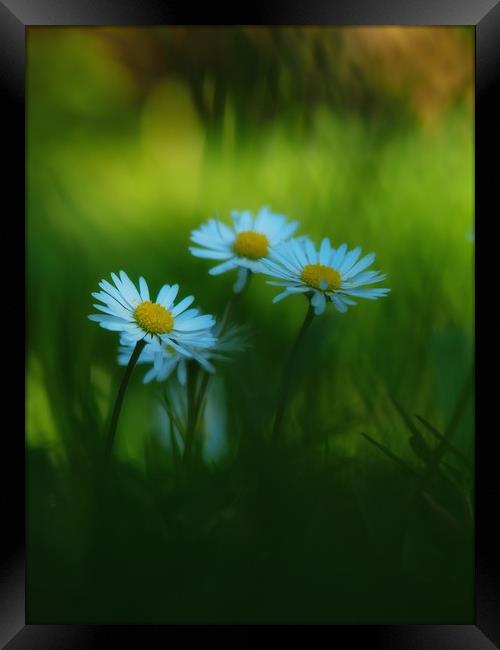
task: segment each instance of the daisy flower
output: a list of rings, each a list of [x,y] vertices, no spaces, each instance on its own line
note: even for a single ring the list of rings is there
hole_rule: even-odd
[[[215,343],[211,329],[215,322],[211,315],[200,315],[198,309],[188,309],[194,300],[194,296],[188,296],[176,304],[174,302],[179,290],[179,285],[163,285],[154,302],[151,300],[148,286],[143,277],[139,278],[139,290],[123,270],[118,275],[111,273],[114,285],[103,279],[99,284],[101,291],[91,295],[103,304],[92,305],[102,313],[90,315],[88,319],[98,322],[100,326],[108,330],[120,332],[123,344],[134,346],[139,340],[148,343],[156,342],[169,346],[181,354],[192,356],[191,348],[202,348],[209,347]]]
[[[249,273],[258,270],[258,261],[268,256],[270,249],[279,243],[287,240],[295,231],[299,225],[297,221],[289,222],[285,216],[273,213],[264,205],[254,218],[249,211],[238,212],[234,210],[231,214],[233,223],[231,227],[216,219],[210,219],[198,229],[191,232],[191,241],[201,247],[189,247],[190,252],[197,257],[216,260],[221,262],[209,270],[210,275],[218,275],[234,269],[238,269],[237,279],[233,289],[237,294],[245,287]]]
[[[309,238],[299,241],[295,239],[282,244],[270,251],[269,259],[260,260],[260,271],[266,275],[280,279],[276,281],[268,281],[268,284],[284,287],[283,291],[273,298],[273,302],[277,302],[290,295],[303,293],[309,296],[315,314],[319,315],[325,310],[327,299],[331,300],[338,311],[343,312],[356,303],[352,298],[376,299],[385,295],[391,290],[387,288],[375,288],[365,286],[383,281],[387,276],[377,271],[365,271],[375,260],[375,253],[370,253],[361,258],[361,248],[357,247],[349,251],[345,243],[333,249],[328,238],[323,239],[318,251]]]
[[[245,350],[246,342],[242,334],[242,328],[237,326],[231,326],[219,337],[220,322],[213,329],[213,345],[209,347],[189,349],[189,354],[182,354],[168,345],[162,344],[155,340],[147,344],[138,359],[137,364],[149,364],[153,366],[144,374],[143,383],[149,383],[154,380],[162,382],[168,379],[177,368],[177,379],[181,385],[185,385],[187,380],[187,362],[189,358],[194,358],[208,372],[213,373],[215,369],[210,360],[229,360],[225,353]],[[127,365],[133,352],[134,346],[122,342],[118,354],[118,363],[123,366]]]

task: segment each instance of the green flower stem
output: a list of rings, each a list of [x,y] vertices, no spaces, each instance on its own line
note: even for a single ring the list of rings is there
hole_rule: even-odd
[[[210,378],[210,373],[205,370],[203,370],[197,396],[195,386],[189,387],[189,376],[193,374],[188,372],[188,422],[186,440],[186,446],[184,452],[184,460],[187,460],[191,452],[202,409]],[[222,325],[220,334],[223,334],[229,322],[229,317],[234,307],[241,299],[241,297],[247,290],[253,275],[251,270],[247,279],[247,283],[239,293],[233,293],[231,297],[228,301],[221,321]]]
[[[280,392],[272,432],[272,437],[273,441],[277,440],[281,430],[281,426],[287,399],[289,394],[297,352],[314,317],[314,311],[309,301],[308,310],[288,357],[283,369]]]
[[[202,376],[198,393],[198,398],[196,404],[196,422],[197,424],[201,415],[203,403],[211,374],[204,369]]]
[[[113,410],[106,443],[106,449],[105,454],[106,462],[109,462],[111,455],[115,437],[118,420],[121,410],[124,397],[132,372],[143,349],[146,343],[144,339],[140,339],[136,344],[124,374],[118,391]]]
[[[195,361],[190,359],[188,362],[187,373],[187,424],[183,457],[183,461],[187,462],[190,457],[195,437],[198,417],[197,412],[198,406],[196,396],[196,385],[198,373],[197,365]]]

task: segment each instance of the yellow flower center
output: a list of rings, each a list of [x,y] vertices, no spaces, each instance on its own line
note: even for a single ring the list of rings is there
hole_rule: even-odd
[[[303,267],[301,275],[302,281],[313,288],[325,291],[327,290],[331,291],[340,288],[342,284],[340,274],[334,269],[328,266],[320,264],[309,264]]]
[[[234,252],[239,256],[248,258],[254,260],[256,260],[266,256],[268,251],[269,243],[268,239],[264,234],[252,231],[245,231],[238,234],[234,242],[233,247]]]
[[[171,313],[161,305],[150,301],[144,301],[137,306],[134,311],[134,317],[137,323],[142,329],[151,334],[161,334],[169,332],[173,328],[174,319]]]

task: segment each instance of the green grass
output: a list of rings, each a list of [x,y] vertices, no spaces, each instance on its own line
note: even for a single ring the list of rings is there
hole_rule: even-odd
[[[204,135],[182,89],[159,89],[142,112],[132,106],[119,110],[122,88],[109,88],[105,108],[91,110],[93,101],[74,104],[72,92],[40,91],[40,72],[32,62],[28,120],[28,214],[27,219],[28,365],[27,369],[28,619],[30,623],[295,622],[473,622],[473,529],[468,508],[472,476],[460,456],[473,463],[473,434],[471,372],[473,353],[473,245],[467,238],[473,219],[472,117],[463,111],[452,112],[433,133],[319,110],[308,132],[285,119],[252,134],[243,145],[231,137],[230,119],[219,152],[204,149]],[[157,406],[157,386],[142,386],[140,369],[134,375],[119,424],[113,476],[95,504],[96,469],[103,450],[106,422],[122,371],[116,364],[117,337],[87,320],[98,280],[122,268],[135,279],[143,274],[155,291],[163,282],[180,282],[182,294],[193,293],[202,309],[220,315],[231,292],[233,277],[210,278],[206,261],[192,258],[187,251],[190,230],[214,213],[225,219],[231,209],[257,209],[262,203],[301,221],[301,233],[378,252],[375,267],[388,273],[389,297],[375,302],[363,301],[346,314],[329,313],[314,322],[299,360],[285,422],[283,447],[275,451],[268,442],[282,364],[306,310],[299,298],[272,305],[275,290],[257,276],[237,309],[237,321],[251,324],[251,349],[217,370],[225,395],[225,453],[192,468],[179,484],[169,448],[161,441],[165,423]],[[435,472],[428,457],[451,422],[450,441]]]

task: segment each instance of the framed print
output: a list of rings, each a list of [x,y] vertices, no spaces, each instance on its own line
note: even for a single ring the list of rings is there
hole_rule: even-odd
[[[8,386],[25,383],[22,400],[9,399],[7,411],[20,417],[5,429],[5,545],[1,570],[0,639],[6,648],[88,648],[129,641],[159,646],[173,629],[328,626],[328,634],[381,648],[492,648],[500,643],[495,499],[498,481],[494,450],[493,376],[497,329],[485,310],[495,253],[488,227],[494,220],[499,137],[500,7],[495,1],[312,4],[224,13],[162,3],[74,2],[0,0],[0,67],[5,109],[5,226],[11,225],[5,280],[26,279],[8,290],[4,364]],[[25,290],[25,370],[20,371],[17,293]]]

